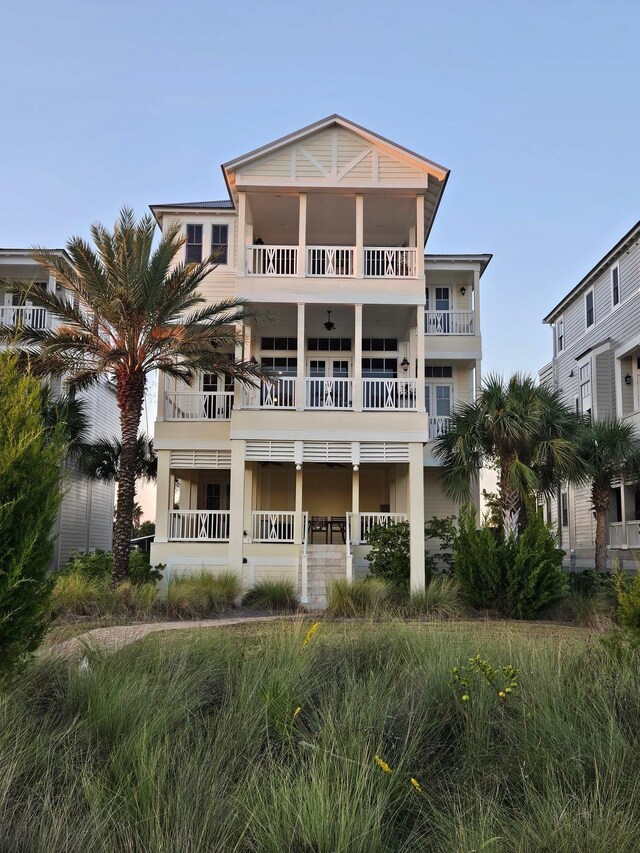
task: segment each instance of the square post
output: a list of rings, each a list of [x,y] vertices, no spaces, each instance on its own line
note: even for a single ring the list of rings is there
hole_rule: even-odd
[[[425,516],[424,507],[424,474],[423,447],[421,443],[411,442],[409,446],[409,512],[410,534],[410,588],[412,592],[420,591],[425,588],[425,550],[424,527]]]
[[[355,198],[356,204],[356,239],[354,265],[354,273],[356,278],[363,278],[364,272],[364,209],[363,211],[364,198],[362,194],[356,194]]]
[[[168,542],[169,513],[173,508],[173,493],[171,488],[172,480],[170,469],[170,451],[158,450],[157,455],[156,505],[156,529],[154,542]]]
[[[425,196],[420,194],[416,199],[416,276],[424,280],[425,275],[424,256],[425,233],[424,218]]]
[[[245,440],[237,439],[232,442],[231,456],[230,485],[229,554],[229,569],[237,574],[238,578],[243,579],[243,553],[244,535],[245,469]]]
[[[298,252],[297,275],[300,277],[304,277],[306,273],[306,241],[307,219],[307,193],[299,193],[299,223],[298,246]]]
[[[298,303],[297,308],[297,361],[296,378],[295,399],[296,409],[300,411],[304,410],[306,402],[305,397],[305,303]]]
[[[353,397],[353,403],[354,411],[362,412],[363,406],[362,369],[362,341],[363,319],[363,307],[361,303],[354,305],[354,328],[355,326],[353,377],[354,382]]]
[[[238,192],[238,204],[237,241],[238,251],[237,268],[239,277],[246,275],[246,195],[244,192]]]
[[[416,306],[416,375],[417,385],[416,394],[417,410],[420,412],[425,412],[425,307],[423,303]]]

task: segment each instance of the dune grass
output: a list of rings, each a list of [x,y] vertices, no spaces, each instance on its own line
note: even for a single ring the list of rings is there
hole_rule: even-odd
[[[0,700],[0,847],[13,851],[118,851],[280,853],[284,851],[386,853],[466,851],[636,851],[640,803],[640,683],[637,677],[640,654],[632,649],[615,656],[583,630],[557,627],[549,636],[541,627],[443,623],[436,626],[395,622],[321,623],[305,645],[309,621],[248,628],[232,632],[209,629],[183,636],[156,635],[112,655],[89,655],[89,669],[50,656],[37,662]],[[464,689],[452,682],[452,669],[478,654],[496,668],[511,664],[519,670],[518,687],[506,698],[480,676]]]

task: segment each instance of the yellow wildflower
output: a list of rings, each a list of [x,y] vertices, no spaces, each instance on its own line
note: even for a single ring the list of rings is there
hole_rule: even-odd
[[[321,622],[315,622],[312,626],[307,633],[303,643],[303,648],[307,646],[311,640],[311,639],[316,632],[320,626]]]
[[[498,694],[498,696],[502,699],[504,699],[506,696],[505,692],[501,691]]]
[[[392,772],[390,766],[381,758],[377,755],[375,755],[375,762],[380,768],[384,772],[388,774]]]
[[[293,714],[293,719],[295,720],[302,709],[301,706],[298,706],[295,710]]]
[[[468,694],[464,694],[461,698],[462,701],[465,702],[469,701],[470,698]]]
[[[410,781],[413,786],[418,792],[422,792],[422,789],[420,783],[413,777],[411,777]]]

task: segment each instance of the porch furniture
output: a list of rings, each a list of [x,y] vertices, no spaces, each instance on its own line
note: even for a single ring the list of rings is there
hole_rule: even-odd
[[[341,517],[331,517],[329,525],[329,536],[331,544],[333,544],[333,536],[334,532],[340,533],[343,543],[346,544],[346,515]]]
[[[323,534],[324,532],[324,539],[325,543],[329,543],[329,530],[326,516],[312,516],[309,524],[310,530],[310,535],[309,539],[310,543],[314,543],[314,536],[316,533]]]

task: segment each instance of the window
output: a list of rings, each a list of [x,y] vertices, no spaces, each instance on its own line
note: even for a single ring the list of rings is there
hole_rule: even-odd
[[[557,352],[561,352],[564,348],[564,322],[563,317],[557,321],[556,326],[556,330]]]
[[[297,351],[297,339],[281,337],[277,338],[271,337],[263,337],[261,340],[261,349],[264,351]]]
[[[426,288],[426,310],[445,311],[449,311],[451,308],[450,295],[450,288],[442,286],[441,287],[429,288],[431,287]],[[432,304],[430,299],[432,291],[435,297]]]
[[[352,342],[350,338],[309,338],[307,344],[308,351],[351,351],[352,346]]]
[[[427,412],[430,416],[443,417],[448,417],[451,413],[452,388],[448,385],[433,385],[435,386],[425,385],[425,399]]]
[[[620,301],[619,280],[619,268],[616,264],[611,270],[612,301],[612,307],[618,305]]]
[[[212,225],[211,250],[211,254],[215,256],[216,262],[220,264],[228,264],[228,225],[216,225]]]
[[[561,493],[561,509],[562,527],[564,528],[568,527],[568,496],[566,492]]]
[[[295,377],[297,373],[297,358],[293,357],[265,357],[260,360],[262,365],[269,368],[275,373],[280,376],[284,376]]]
[[[398,352],[398,343],[397,339],[369,338],[363,338],[362,343],[362,351],[391,352]]]
[[[427,365],[425,368],[425,378],[452,378],[452,366],[432,365]]]
[[[362,358],[362,374],[363,378],[397,378],[397,359],[373,358]]]
[[[586,327],[588,328],[594,324],[594,294],[592,289],[585,294],[585,313]]]
[[[202,225],[187,225],[186,258],[186,263],[198,263],[202,261]]]
[[[582,415],[591,415],[592,402],[591,379],[591,362],[589,361],[579,367],[579,410]]]

